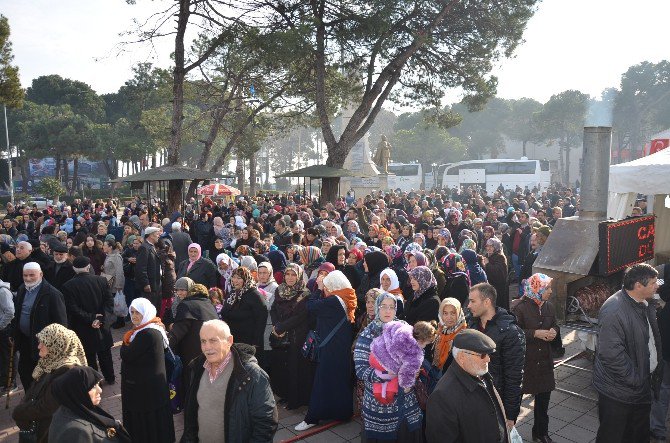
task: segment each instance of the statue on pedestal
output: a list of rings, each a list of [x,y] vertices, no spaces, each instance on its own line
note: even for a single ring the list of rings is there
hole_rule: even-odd
[[[386,135],[382,135],[372,160],[379,168],[381,173],[388,175],[388,166],[390,159],[391,150],[391,146],[387,139]]]

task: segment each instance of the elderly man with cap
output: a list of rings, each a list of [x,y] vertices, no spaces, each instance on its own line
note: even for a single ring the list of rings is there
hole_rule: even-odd
[[[90,273],[91,263],[89,257],[79,256],[73,262],[73,269],[76,275],[63,285],[63,293],[71,329],[76,333],[82,342],[88,363],[92,368],[98,370],[97,360],[100,362],[100,369],[108,384],[115,384],[115,379],[111,351],[113,343],[110,328],[112,322],[115,318],[113,312],[113,297],[108,283],[105,277],[95,275]]]
[[[27,391],[33,381],[32,374],[39,357],[38,342],[36,334],[49,324],[58,323],[67,327],[67,317],[63,294],[43,279],[43,273],[39,264],[34,262],[29,262],[23,265],[22,273],[23,283],[18,289],[14,303],[15,307],[15,314],[12,324],[12,328],[14,332],[15,348],[19,353],[18,371],[23,387]]]
[[[75,274],[71,263],[68,259],[69,248],[65,245],[59,242],[51,248],[53,255],[53,261],[48,268],[44,271],[45,279],[61,292],[62,290],[63,284],[71,279]]]
[[[147,226],[144,231],[144,241],[138,250],[135,268],[135,286],[139,296],[140,294],[151,301],[159,313],[161,306],[161,277],[162,273],[161,266],[161,261],[156,250],[155,245],[159,238],[161,233],[159,228],[152,226]]]
[[[429,443],[473,442],[508,443],[509,438],[504,407],[488,371],[489,355],[495,352],[496,343],[486,335],[476,330],[466,329],[456,335],[453,341],[452,354],[455,361],[440,380],[428,400],[426,411],[426,438]]]

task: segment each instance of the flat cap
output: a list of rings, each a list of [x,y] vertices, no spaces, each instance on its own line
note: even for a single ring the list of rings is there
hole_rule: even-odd
[[[483,333],[473,329],[466,329],[456,335],[453,342],[453,346],[463,350],[479,353],[490,354],[495,352],[496,346],[495,342],[489,337]]]
[[[64,253],[68,253],[69,249],[66,245],[59,241],[55,242],[53,242],[53,243],[50,247],[53,252]]]
[[[90,260],[88,257],[84,256],[78,256],[80,257],[76,257],[73,261],[73,268],[81,269],[85,268],[90,264]]]
[[[145,237],[156,232],[159,232],[160,230],[161,229],[151,226],[147,227],[146,226],[144,233]]]

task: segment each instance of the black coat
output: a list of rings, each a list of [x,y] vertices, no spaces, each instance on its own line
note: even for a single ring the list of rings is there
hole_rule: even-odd
[[[245,292],[236,303],[232,306],[225,302],[221,314],[221,319],[226,322],[229,326],[235,342],[252,345],[262,350],[264,345],[264,335],[268,312],[267,307],[260,292],[256,288],[252,288]]]
[[[61,292],[64,284],[75,276],[72,264],[69,260],[67,260],[59,266],[58,271],[55,270],[57,265],[54,261],[49,265],[48,269],[44,271],[44,278],[50,283]]]
[[[121,382],[122,406],[124,411],[139,412],[149,412],[167,406],[169,399],[169,392],[166,374],[163,337],[160,332],[152,328],[147,328],[137,333],[133,341],[128,345],[122,345],[120,350],[121,362]]]
[[[216,267],[213,262],[203,257],[202,257],[195,261],[189,270],[187,269],[190,262],[188,259],[179,263],[177,270],[177,278],[188,277],[192,279],[196,283],[203,284],[205,287],[210,288],[216,286],[218,278],[218,272]]]
[[[505,413],[508,419],[516,421],[519,412],[522,395],[521,388],[522,384],[526,345],[523,331],[518,325],[514,315],[501,308],[496,308],[496,313],[492,319],[487,322],[486,328],[482,331],[496,343],[496,352],[491,355],[491,360],[489,364],[489,372],[493,378],[495,386],[501,396],[505,409]],[[468,328],[481,330],[480,319],[472,316],[468,322]]]
[[[120,442],[124,441],[118,436],[109,437],[107,430],[100,425],[80,417],[76,413],[61,405],[54,415],[50,430],[50,441],[57,442],[99,443],[107,443]]]
[[[26,259],[22,260],[17,258],[10,262],[3,264],[2,271],[2,280],[9,283],[11,291],[18,291],[19,287],[23,284],[23,278],[22,273],[24,264],[32,261],[30,257]]]
[[[457,274],[455,275],[445,275],[445,286],[439,298],[443,300],[448,297],[456,298],[460,302],[462,306],[468,306],[469,288],[467,276],[463,274]]]
[[[440,300],[437,294],[436,287],[433,286],[429,288],[422,294],[410,301],[406,302],[403,310],[402,317],[406,322],[412,325],[419,321],[425,321],[438,320],[438,315]]]
[[[45,374],[32,384],[23,398],[20,404],[16,406],[12,412],[12,417],[21,429],[28,429],[31,422],[35,421],[37,425],[37,434],[39,443],[46,443],[48,439],[48,433],[51,422],[52,416],[60,406],[58,402],[53,396],[51,390],[51,384],[55,379],[69,370],[73,366],[63,366]]]
[[[555,309],[551,303],[547,301],[539,308],[536,302],[527,297],[522,297],[513,304],[512,311],[517,318],[519,326],[523,329],[526,341],[526,350],[522,389],[524,394],[535,394],[549,392],[555,389],[552,352],[552,342],[545,341],[533,336],[537,330],[555,329],[560,337],[559,329],[556,323]]]
[[[201,354],[199,333],[203,322],[210,320],[217,319],[218,317],[215,307],[207,297],[199,296],[192,296],[183,300],[178,304],[173,325],[169,335],[170,346],[173,351],[182,358],[183,363],[186,365],[192,360]]]
[[[135,265],[135,285],[137,290],[141,293],[144,291],[144,287],[148,285],[151,287],[151,292],[159,295],[161,287],[161,273],[160,269],[161,263],[154,246],[145,240],[138,250],[137,257],[137,261]]]
[[[36,334],[49,325],[53,323],[58,323],[66,327],[68,326],[66,307],[63,294],[45,280],[43,280],[36,298],[33,304],[31,312],[30,331],[29,335],[31,343],[32,357],[35,363],[38,359],[38,342]],[[19,328],[19,320],[21,316],[22,307],[26,291],[25,286],[21,285],[17,293],[15,300],[15,316],[12,321],[12,325],[17,343],[16,349],[21,349],[20,342],[24,337]]]
[[[70,327],[77,334],[86,350],[102,351],[110,348],[113,344],[110,328],[114,316],[113,311],[114,304],[113,297],[107,281],[104,277],[83,273],[77,275],[63,285],[63,293],[65,300]],[[93,329],[92,322],[97,318],[102,322],[102,327]]]
[[[462,369],[459,364],[453,363],[439,382],[428,399],[426,411],[426,426],[425,435],[428,443],[482,443],[509,442],[509,437],[506,430],[501,433],[497,415],[502,413],[503,423],[505,419],[504,411],[501,399],[494,387],[487,389],[482,383]],[[483,377],[490,387],[493,382],[492,377],[488,373]],[[494,397],[489,394],[493,390]]]
[[[226,443],[259,442],[272,442],[278,426],[278,414],[267,374],[258,366],[253,347],[236,343],[231,347],[232,357],[229,364],[233,364],[233,370],[227,387],[224,410],[221,414],[225,424]],[[185,403],[184,416],[184,432],[180,443],[193,443],[198,442],[198,409],[197,393],[204,370],[203,366],[205,359],[202,355],[190,364],[191,376]]]

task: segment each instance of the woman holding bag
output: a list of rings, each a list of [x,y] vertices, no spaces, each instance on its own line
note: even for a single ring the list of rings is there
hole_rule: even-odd
[[[115,297],[118,292],[122,293],[125,285],[125,276],[123,270],[123,260],[118,247],[118,243],[114,240],[110,239],[105,241],[103,244],[103,251],[106,255],[103,267],[103,273],[110,277],[110,289]],[[117,316],[117,321],[111,325],[116,329],[126,326],[125,325],[125,317]]]
[[[121,367],[122,384],[121,389],[123,423],[130,434],[134,443],[169,443],[175,441],[174,425],[170,403],[170,396],[166,378],[165,351],[169,342],[164,328],[153,304],[147,298],[136,298],[130,305],[130,315],[134,327],[124,335],[120,353],[122,362]]]
[[[346,276],[340,271],[335,270],[324,277],[317,277],[317,284],[323,292],[317,291],[311,295],[307,302],[307,311],[316,318],[315,332],[321,337],[323,346],[319,351],[320,360],[318,362],[308,409],[304,420],[294,428],[298,431],[303,431],[314,426],[322,419],[349,420],[353,414],[353,396],[351,380],[351,345],[353,337],[353,326],[357,304],[356,294]],[[330,334],[330,338],[326,344],[326,339]]]
[[[310,293],[306,288],[301,267],[296,264],[288,264],[284,273],[284,281],[275,291],[274,301],[270,313],[273,326],[270,338],[270,344],[272,348],[272,375],[271,379],[273,391],[286,403],[286,409],[294,409],[309,404],[312,382],[314,375],[313,364],[303,357],[301,349],[311,325],[306,305]]]

